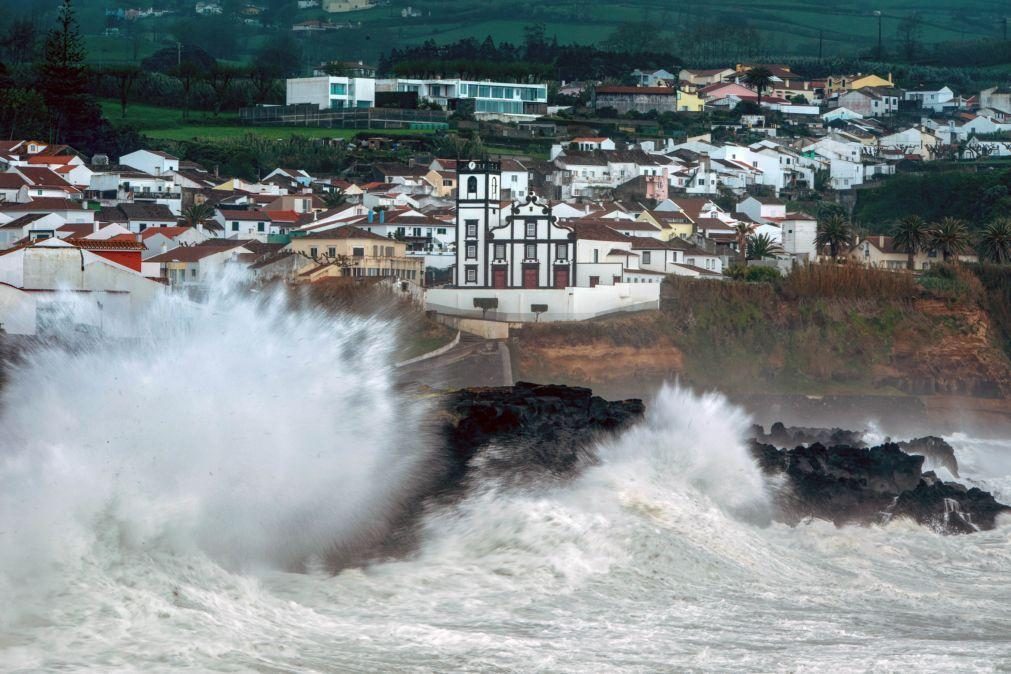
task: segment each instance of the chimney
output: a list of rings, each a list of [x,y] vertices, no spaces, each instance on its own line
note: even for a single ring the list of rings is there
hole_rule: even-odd
[[[214,175],[216,179],[219,178],[219,165],[215,165],[214,170]]]
[[[374,217],[375,213],[374,210],[370,209],[368,213],[368,223],[371,224],[374,222]]]
[[[141,233],[137,233],[136,236],[136,240],[138,243],[142,243],[143,242],[143,238]]]
[[[385,209],[379,211],[379,221],[382,225],[385,221]]]
[[[878,237],[879,241],[879,249],[883,250],[885,245],[885,236],[880,236]]]

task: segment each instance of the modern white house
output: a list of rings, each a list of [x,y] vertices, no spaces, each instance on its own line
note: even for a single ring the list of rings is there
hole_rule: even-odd
[[[433,102],[447,109],[454,108],[461,100],[473,100],[475,117],[518,121],[535,119],[547,113],[547,86],[543,84],[514,83],[453,79],[422,79],[398,78],[378,81],[377,88],[381,91],[417,93],[419,99]]]
[[[376,79],[370,78],[327,76],[286,79],[286,105],[307,104],[315,104],[320,109],[367,109],[375,106]]]

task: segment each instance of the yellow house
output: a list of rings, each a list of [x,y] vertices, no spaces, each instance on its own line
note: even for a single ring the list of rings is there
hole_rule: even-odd
[[[891,73],[889,73],[886,79],[873,74],[864,75],[859,73],[854,75],[831,76],[826,79],[826,91],[830,94],[856,90],[863,88],[870,87],[893,88],[894,84]]]
[[[305,262],[296,277],[299,282],[312,282],[331,277],[379,278],[386,277],[415,281],[420,284],[424,278],[424,257],[407,256],[407,243],[384,237],[350,225],[335,228],[293,238],[290,245],[294,253],[303,257]]]
[[[666,211],[644,210],[636,220],[649,223],[660,229],[660,238],[666,241],[677,237],[684,238],[690,237],[694,231],[694,225],[692,221],[683,211]]]
[[[679,112],[702,112],[704,108],[704,104],[701,98],[695,94],[679,89],[677,93],[677,108]]]

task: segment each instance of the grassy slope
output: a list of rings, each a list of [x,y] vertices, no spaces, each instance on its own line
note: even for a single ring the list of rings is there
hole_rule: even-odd
[[[317,138],[352,138],[363,130],[304,127],[253,127],[240,125],[236,113],[223,113],[217,117],[205,112],[191,112],[189,122],[184,122],[182,109],[158,107],[140,104],[129,104],[125,118],[118,101],[102,100],[101,104],[105,115],[114,123],[128,124],[150,138],[168,140],[215,139],[227,139],[243,137],[250,134],[264,138],[283,139],[294,135]],[[424,130],[375,130],[376,135],[418,135],[428,132]]]
[[[563,43],[596,43],[606,38],[619,23],[645,21],[656,27],[656,36],[673,42],[676,50],[689,38],[689,28],[699,20],[714,23],[735,23],[743,20],[760,32],[763,50],[774,55],[815,54],[820,36],[824,38],[825,56],[852,55],[876,44],[878,25],[872,11],[883,10],[883,35],[886,43],[893,43],[900,20],[916,11],[921,15],[920,39],[923,43],[1000,37],[1000,8],[991,0],[857,0],[846,3],[820,3],[809,0],[739,0],[716,4],[695,0],[683,3],[662,3],[655,0],[621,0],[617,2],[574,0],[520,4],[498,0],[395,0],[391,5],[345,14],[325,14],[320,8],[299,11],[293,20],[322,18],[363,23],[360,30],[353,29],[335,44],[339,57],[374,59],[380,53],[402,44],[416,44],[431,39],[442,44],[471,36],[479,41],[489,34],[497,41],[522,42],[524,25],[542,22],[548,35]],[[93,63],[132,62],[134,48],[131,39],[88,34],[89,58]],[[142,38],[138,45],[138,59],[143,59],[165,44],[174,18],[142,20]],[[241,60],[248,59],[267,31],[246,38]],[[402,18],[399,11],[408,5],[423,12],[421,17]],[[101,25],[96,18],[89,26]]]
[[[976,298],[936,298],[917,291],[904,298],[900,289],[877,297],[838,296],[820,291],[797,297],[763,284],[717,283],[678,279],[666,289],[662,311],[610,317],[580,324],[549,324],[525,328],[513,337],[514,367],[518,377],[603,387],[627,387],[632,382],[647,387],[677,377],[693,385],[743,393],[900,395],[941,391],[989,395],[1002,388],[1011,391],[1011,366]]]

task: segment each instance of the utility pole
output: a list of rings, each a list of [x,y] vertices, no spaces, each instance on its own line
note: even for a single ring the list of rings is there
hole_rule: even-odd
[[[882,32],[882,26],[883,12],[879,10],[875,10],[873,14],[877,17],[878,21],[878,34],[877,57],[879,61],[883,59]]]

